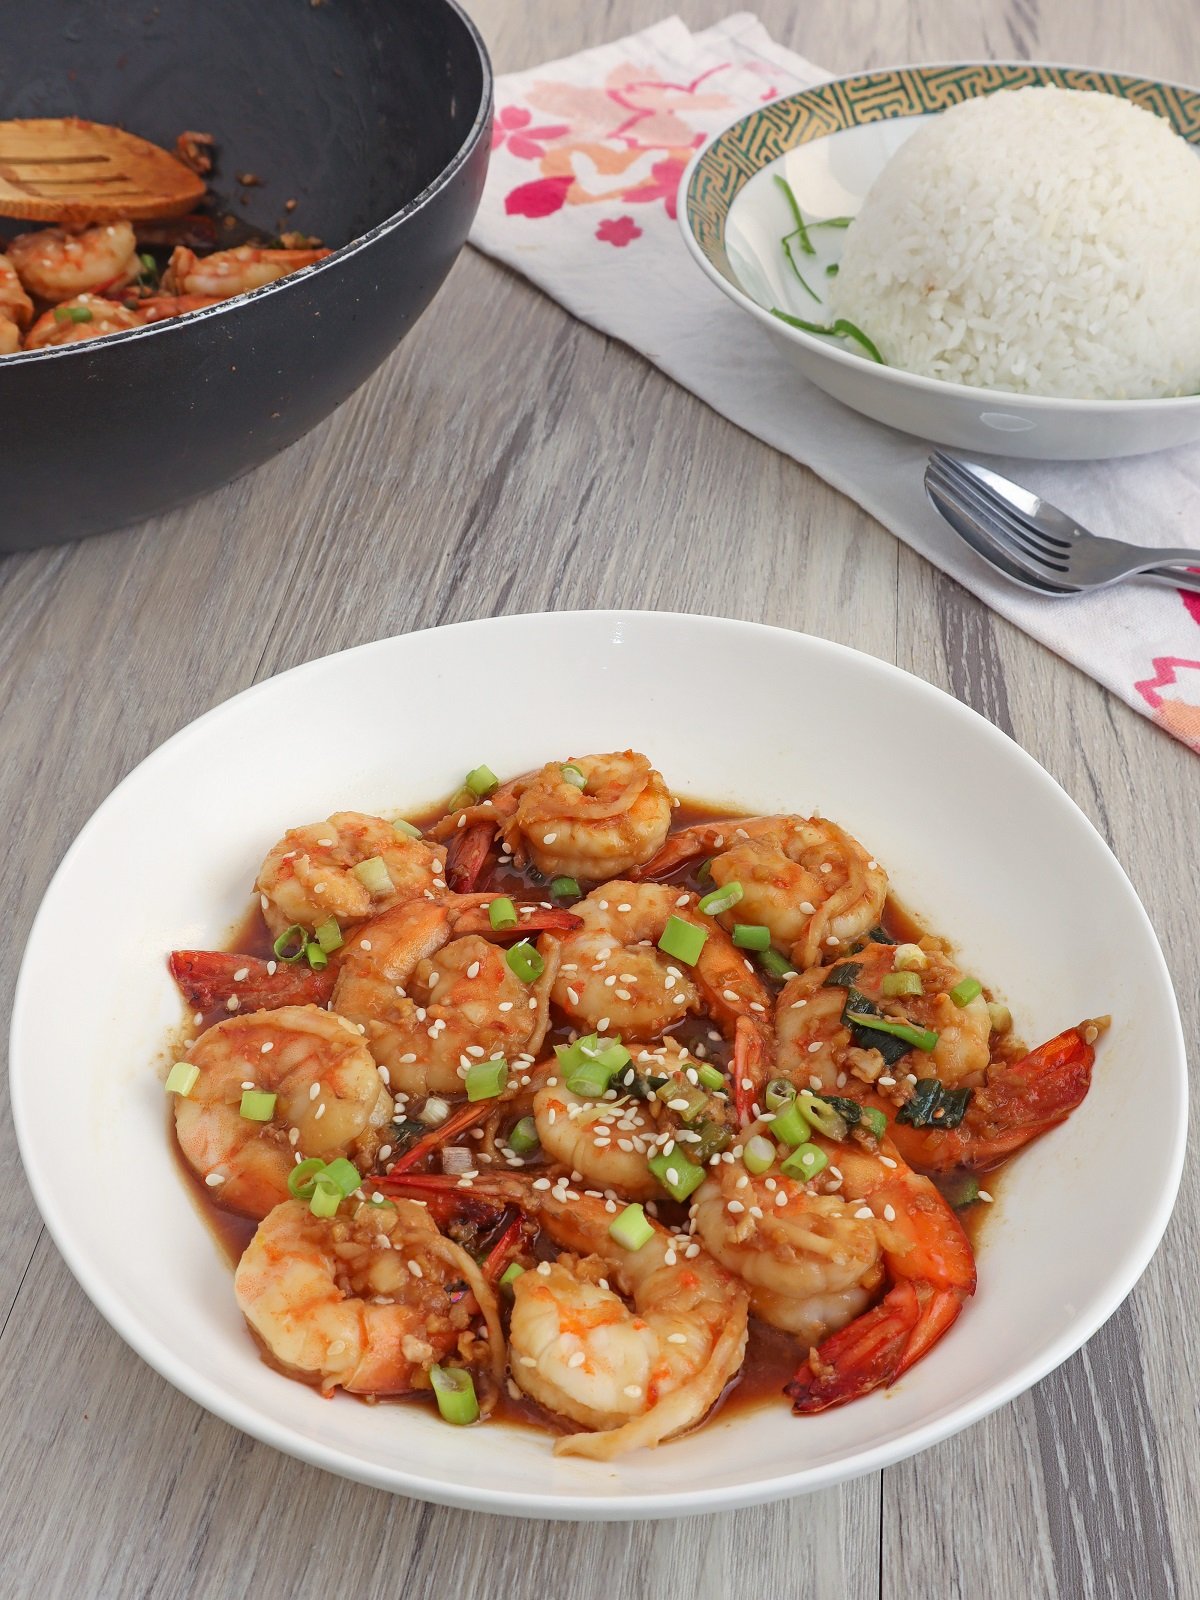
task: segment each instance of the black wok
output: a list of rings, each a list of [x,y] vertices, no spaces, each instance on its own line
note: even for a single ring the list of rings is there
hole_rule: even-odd
[[[450,0],[25,0],[6,0],[0,12],[0,117],[75,115],[121,125],[170,149],[183,129],[212,132],[218,143],[215,208],[270,236],[285,228],[318,236],[336,252],[318,265],[219,306],[109,338],[0,358],[0,550],[25,548],[100,532],[177,505],[260,464],[305,433],[350,395],[404,336],[434,295],[465,240],[482,191],[490,144],[492,86],[489,62],[478,32]],[[26,225],[0,217],[0,235],[11,237]],[[247,173],[262,183],[244,188],[236,178]]]

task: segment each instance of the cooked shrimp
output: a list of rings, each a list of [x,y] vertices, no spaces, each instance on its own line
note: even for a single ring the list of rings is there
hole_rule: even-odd
[[[343,929],[406,901],[445,893],[445,853],[442,848],[405,834],[381,818],[357,812],[336,812],[325,821],[290,829],[268,853],[255,882],[267,925],[276,936],[294,924],[310,931],[330,917],[336,918]],[[369,888],[354,869],[376,859],[382,866]]]
[[[157,294],[140,299],[133,308],[143,324],[147,325],[179,316],[220,303],[222,297],[202,294],[179,295]]]
[[[460,1093],[470,1063],[496,1056],[533,1062],[549,1023],[548,1001],[557,970],[558,940],[548,934],[537,946],[545,967],[535,982],[527,983],[512,970],[495,939],[484,908],[494,895],[409,901],[355,930],[346,947],[332,999],[333,1009],[360,1026],[375,1060],[387,1071],[392,1088],[413,1095]],[[580,920],[570,912],[534,910],[510,936],[542,928],[572,928]]]
[[[623,1073],[614,1084],[614,1098],[592,1099],[573,1093],[555,1074],[552,1081],[541,1086],[533,1096],[533,1113],[542,1152],[551,1161],[579,1175],[589,1184],[634,1200],[662,1199],[663,1191],[648,1165],[648,1157],[670,1139],[678,1140],[682,1150],[701,1136],[681,1127],[678,1116],[657,1093],[642,1100],[622,1092]],[[695,1065],[688,1050],[669,1037],[654,1044],[629,1043],[632,1070],[641,1076],[693,1085]],[[718,1118],[722,1114],[719,1101],[711,1101]]]
[[[127,331],[142,326],[137,315],[115,301],[89,294],[82,294],[56,306],[36,320],[24,338],[24,350],[35,350],[100,338],[113,333]]]
[[[0,319],[6,320],[19,329],[27,328],[33,317],[33,304],[23,287],[15,267],[8,256],[0,253]]]
[[[174,250],[162,279],[163,293],[178,295],[196,295],[225,299],[261,287],[329,256],[332,252],[327,248],[298,250],[268,249],[250,246],[241,246],[201,257],[187,247],[179,246]]]
[[[1086,1097],[1090,1084],[1097,1036],[1109,1026],[1108,1017],[1088,1020],[1048,1041],[1014,1063],[996,1062],[988,1071],[986,1083],[973,1091],[965,1115],[957,1128],[915,1127],[895,1123],[890,1132],[906,1161],[927,1172],[946,1171],[959,1167],[980,1171],[992,1168],[1032,1140],[1066,1119]],[[879,1099],[873,1102],[893,1114],[896,1108]]]
[[[307,1004],[327,1005],[332,993],[336,975],[332,967],[314,971],[306,962],[290,963],[271,961],[234,953],[184,950],[171,952],[168,963],[172,975],[192,1010],[206,1011],[222,1006],[231,1011],[252,1011]]]
[[[874,1215],[885,1266],[892,1285],[880,1303],[811,1350],[787,1388],[797,1415],[838,1407],[897,1380],[945,1334],[977,1287],[973,1252],[959,1221],[930,1180],[907,1169],[895,1146],[885,1139],[875,1151],[853,1142],[835,1144],[820,1138],[813,1141],[839,1165],[845,1194],[856,1203],[856,1215],[868,1210]]]
[[[259,1219],[288,1196],[287,1177],[297,1158],[349,1156],[363,1171],[371,1162],[394,1105],[363,1038],[353,1024],[317,1006],[283,1007],[232,1018],[207,1030],[189,1049],[186,1059],[201,1069],[190,1095],[176,1097],[176,1130],[181,1152],[221,1206]],[[248,1086],[277,1096],[270,1121],[253,1121],[240,1114],[242,1095]]]
[[[796,968],[809,968],[864,935],[879,922],[887,895],[887,873],[846,830],[824,818],[785,815],[742,818],[698,825],[673,835],[641,872],[641,877],[661,877],[701,855],[711,854],[710,871],[715,884],[739,883],[743,893],[734,910],[724,913],[724,921],[763,924],[770,929],[773,943],[789,953]]]
[[[554,1453],[608,1460],[641,1446],[653,1446],[701,1422],[740,1367],[747,1337],[747,1294],[738,1281],[699,1246],[655,1223],[649,1240],[636,1251],[619,1245],[609,1231],[617,1205],[599,1196],[559,1187],[540,1191],[513,1175],[474,1179],[471,1196],[517,1205],[537,1219],[565,1254],[522,1273],[513,1284],[514,1302],[510,1327],[510,1371],[518,1386],[532,1399],[586,1430],[556,1440]],[[401,1194],[444,1191],[459,1180],[417,1177],[398,1180]]]
[[[50,303],[70,302],[79,296],[108,293],[134,280],[141,271],[133,225],[123,220],[72,231],[48,227],[16,236],[7,248],[9,258],[28,294]]]
[[[671,796],[661,776],[641,753],[624,751],[554,762],[501,786],[484,803],[453,812],[433,830],[435,836],[454,841],[450,865],[452,884],[465,893],[474,883],[496,831],[520,865],[529,859],[541,873],[594,881],[618,877],[656,853],[666,837],[671,819]]]
[[[334,1218],[318,1218],[303,1201],[286,1200],[263,1219],[235,1271],[235,1294],[244,1316],[275,1362],[292,1375],[317,1383],[327,1396],[338,1387],[360,1394],[395,1395],[429,1387],[428,1368],[454,1354],[468,1363],[480,1360],[485,1348],[470,1330],[481,1313],[485,1319],[492,1372],[497,1385],[502,1378],[503,1342],[495,1296],[470,1255],[440,1233],[424,1206],[401,1198],[396,1204],[345,1203]],[[466,1295],[450,1289],[466,1283]]]
[[[912,1074],[919,1078],[936,1077],[949,1087],[980,1082],[989,1062],[991,1017],[982,992],[960,1007],[949,994],[963,979],[963,973],[931,940],[929,950],[872,943],[834,967],[815,967],[789,980],[778,996],[776,1013],[777,1069],[799,1086],[838,1093],[850,1079],[871,1082]],[[894,1036],[888,1041],[890,1062],[852,1029],[842,1016],[855,1003],[849,985],[887,1020],[909,1024],[936,1037],[931,1049],[908,1048]],[[894,972],[897,950],[915,951],[922,963],[920,970],[909,969],[911,983],[921,983],[921,992],[889,997],[882,990],[883,978]]]
[[[694,1199],[693,1218],[697,1234],[713,1255],[748,1285],[755,1314],[813,1345],[855,1322],[888,1280],[919,1284],[949,1323],[976,1283],[972,1253],[958,1221],[930,1181],[907,1169],[894,1147],[885,1142],[878,1150],[814,1138],[832,1165],[812,1183],[803,1184],[776,1169],[752,1174],[739,1158],[715,1164]],[[820,1408],[854,1397],[829,1398],[836,1387],[848,1385],[851,1374],[840,1366]],[[769,1124],[759,1124],[756,1132],[770,1134]],[[903,1366],[877,1381],[889,1382]]]

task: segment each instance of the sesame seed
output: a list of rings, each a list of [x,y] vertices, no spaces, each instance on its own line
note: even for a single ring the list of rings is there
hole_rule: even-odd
[[[413,1277],[419,1279],[423,1277],[423,1271],[420,1265],[417,1261],[410,1259],[406,1264],[409,1271]]]
[[[205,1179],[206,1186],[217,1187],[227,1181],[227,1175],[216,1172],[210,1172]]]
[[[885,1166],[893,1169],[897,1167],[897,1162],[893,1159],[885,1155],[880,1155],[879,1160]]]
[[[889,1204],[885,1204],[883,1211],[884,1219],[889,1222],[894,1222],[896,1214],[894,1208]]]
[[[629,1384],[623,1387],[623,1392],[627,1397],[634,1398],[639,1398],[642,1394],[642,1390],[640,1386],[636,1384]]]
[[[556,841],[557,837],[556,833],[551,832],[543,836],[543,844],[550,845]]]
[[[978,1195],[979,1200],[988,1204],[993,1203],[993,1197],[990,1192],[980,1189]]]
[[[232,1013],[237,1011],[241,1002],[237,996],[230,996],[226,1002],[226,1009]]]
[[[809,1054],[814,1054],[818,1052],[822,1049],[822,1041],[817,1040],[809,1043],[806,1048]]]
[[[632,906],[629,902],[618,903],[617,910],[621,913],[627,913],[632,910]]]
[[[598,1020],[597,1027],[597,1031],[601,1033],[605,1032],[609,1025],[610,1019],[606,1016]]]
[[[735,991],[728,988],[723,990],[723,996],[727,1001],[736,1002],[739,998]]]
[[[543,1191],[548,1190],[551,1186],[550,1180],[546,1178],[539,1178],[534,1180],[532,1187],[536,1190]]]
[[[774,1199],[775,1206],[784,1206],[787,1202],[787,1194],[782,1190],[777,1190]]]
[[[727,1201],[727,1210],[733,1214],[739,1214],[743,1212],[745,1208],[742,1202],[736,1200]]]
[[[664,1261],[666,1265],[673,1266],[677,1264],[677,1255],[674,1249],[668,1248],[664,1254]]]
[[[377,1070],[380,1079],[384,1086],[390,1087],[390,1074],[388,1069],[382,1065],[378,1065]]]
[[[298,1144],[299,1138],[299,1129],[293,1126],[289,1131],[288,1138],[290,1143],[293,1147]]]
[[[242,967],[233,973],[233,981],[237,982],[241,982],[248,978],[249,974],[249,967]]]
[[[667,1335],[667,1342],[678,1345],[687,1344],[687,1336],[680,1332],[676,1332]]]
[[[862,1206],[854,1212],[855,1218],[861,1220],[872,1219],[874,1215],[869,1206]]]
[[[467,969],[466,973],[467,979],[473,979],[477,977],[480,969],[480,962],[477,960],[471,963]]]

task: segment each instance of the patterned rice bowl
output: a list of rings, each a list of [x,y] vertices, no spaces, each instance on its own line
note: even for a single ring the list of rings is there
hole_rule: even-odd
[[[688,251],[711,281],[764,328],[806,379],[864,415],[911,434],[964,450],[1035,459],[1098,459],[1156,451],[1200,439],[1200,395],[1134,400],[1064,399],[970,387],[880,364],[851,339],[834,339],[791,326],[772,313],[774,308],[805,321],[828,322],[829,313],[813,303],[788,265],[780,240],[794,224],[776,174],[785,177],[804,214],[816,254],[805,258],[805,276],[818,290],[827,284],[846,240],[845,227],[819,226],[823,219],[854,217],[874,180],[901,145],[929,118],[965,100],[1026,86],[1048,86],[1111,93],[1157,114],[1200,152],[1200,90],[1097,69],[1018,63],[968,63],[891,68],[834,80],[758,107],[712,138],[697,152],[681,179],[677,217]]]

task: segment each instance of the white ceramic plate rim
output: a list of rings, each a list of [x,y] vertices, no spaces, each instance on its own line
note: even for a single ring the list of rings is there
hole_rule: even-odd
[[[864,662],[883,676],[905,679],[910,693],[938,701],[942,713],[1006,747],[1008,757],[1061,806],[1065,802],[1079,825],[1107,855],[1129,894],[1130,910],[1140,921],[1170,1008],[1171,1054],[1183,1111],[1163,1150],[1158,1201],[1093,1307],[1039,1353],[974,1399],[902,1437],[856,1451],[840,1462],[735,1487],[700,1488],[658,1496],[562,1494],[553,1496],[473,1486],[458,1493],[415,1472],[373,1468],[369,1462],[315,1438],[275,1424],[188,1365],[125,1310],[86,1255],[74,1246],[68,1209],[61,1205],[51,1178],[52,1157],[44,1161],[28,1122],[19,1063],[23,1053],[21,1038],[34,977],[24,960],[16,987],[10,1035],[10,1090],[18,1143],[31,1190],[50,1235],[81,1287],[120,1337],[171,1384],[221,1419],[287,1454],[358,1481],[436,1503],[489,1512],[554,1519],[608,1520],[686,1515],[766,1503],[858,1477],[913,1455],[972,1424],[1025,1391],[1073,1354],[1119,1308],[1147,1266],[1168,1224],[1182,1172],[1186,1135],[1187,1077],[1183,1032],[1169,975],[1156,935],[1129,879],[1085,814],[1045,770],[1006,734],[950,695],[902,669],[857,650],[793,630],[732,619],[668,612],[600,610],[530,614],[465,622],[374,641],[297,666],[242,691],[183,727],[132,769],[93,813],[63,857],[30,930],[26,947],[34,945],[55,886],[87,845],[90,834],[141,777],[170,759],[229,708],[272,692],[274,684],[320,674],[336,659],[387,650],[400,638],[416,640],[434,633],[464,636],[464,649],[483,632],[553,618],[567,630],[573,622],[638,626],[659,619],[742,636],[748,649],[763,634],[804,641],[805,647],[838,660]]]
[[[913,373],[889,364],[881,365],[780,320],[717,270],[693,234],[688,220],[687,195],[693,173],[701,159],[719,139],[762,109],[758,107],[731,120],[696,151],[681,176],[676,196],[677,223],[689,253],[708,278],[733,301],[749,313],[772,334],[857,372],[868,371],[891,384],[936,396],[978,396],[1010,408],[1018,406],[1037,412],[1077,411],[1086,415],[1118,415],[1134,407],[1139,413],[1170,412],[1200,408],[1200,395],[1122,400],[1105,400],[1035,395],[957,383]],[[991,65],[1077,71],[1113,71],[1193,94],[1200,93],[1195,87],[1122,69],[1090,68],[1071,64],[1006,60],[990,62],[930,62],[876,67],[811,85],[811,89],[876,73],[937,70],[954,67]],[[778,98],[785,100],[810,91],[801,90]],[[765,172],[773,162],[756,170]]]

